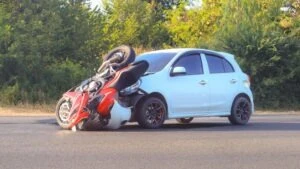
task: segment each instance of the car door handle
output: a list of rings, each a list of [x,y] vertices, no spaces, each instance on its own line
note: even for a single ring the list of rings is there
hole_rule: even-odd
[[[205,80],[201,80],[199,83],[199,84],[204,85],[208,84],[207,83]]]
[[[236,79],[232,79],[230,82],[230,83],[234,84],[238,81]]]

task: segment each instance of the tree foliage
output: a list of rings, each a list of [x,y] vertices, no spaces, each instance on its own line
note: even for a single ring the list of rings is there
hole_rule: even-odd
[[[181,3],[176,10],[171,10],[167,11],[167,16],[168,20],[165,24],[169,32],[173,42],[172,46],[185,47],[189,47],[208,46],[212,39],[211,37],[218,29],[218,22],[222,14],[222,0],[204,0],[203,5],[199,8],[189,8],[187,3]]]
[[[68,88],[70,84],[80,81],[86,74],[88,67],[94,63],[90,58],[96,59],[98,51],[93,49],[89,49],[87,45],[95,38],[90,35],[90,26],[89,21],[90,13],[89,9],[79,2],[72,1],[41,0],[37,1],[29,0],[15,1],[13,6],[9,3],[1,5],[1,13],[4,12],[8,15],[2,15],[1,24],[1,49],[0,62],[1,76],[0,80],[2,93],[11,99],[4,97],[0,98],[2,102],[16,103],[21,102],[44,102],[57,97],[59,92]],[[62,87],[50,78],[61,77],[60,81],[67,80]],[[64,71],[56,71],[57,67],[67,69]],[[10,4],[11,13],[5,12]],[[66,68],[65,62],[68,63]]]
[[[193,1],[183,0],[166,1],[162,0],[106,0],[100,9],[90,9],[85,0],[0,0],[0,91],[2,95],[0,102],[4,104],[33,103],[47,103],[57,99],[61,93],[88,76],[101,62],[101,56],[111,49],[122,44],[128,44],[140,49],[154,49],[178,47],[201,47],[230,52],[236,56],[244,71],[252,77],[252,86],[255,96],[256,106],[268,108],[278,108],[282,107],[299,108],[300,98],[300,38],[300,0],[287,0],[283,1],[273,0],[203,0],[201,6],[193,6]],[[289,10],[279,10],[284,6]]]
[[[299,16],[293,16],[289,13],[284,13],[279,9],[283,5],[281,1],[266,0],[259,1],[231,1],[224,6],[224,14],[221,20],[222,29],[219,29],[216,36],[219,43],[216,48],[223,49],[238,56],[238,58],[245,72],[251,75],[252,79],[256,102],[259,107],[277,107],[290,106],[299,104],[300,98],[298,85],[300,81],[299,76],[300,51]]]
[[[147,48],[157,48],[161,47],[164,43],[168,42],[168,36],[167,31],[162,25],[162,21],[158,15],[159,11],[154,10],[153,6],[155,2],[151,3],[147,3],[146,1],[134,0],[129,0],[125,1],[119,0],[114,0],[106,4],[105,10],[106,14],[106,17],[104,29],[104,42],[109,46],[106,48],[110,48],[126,43],[135,46],[141,46]]]

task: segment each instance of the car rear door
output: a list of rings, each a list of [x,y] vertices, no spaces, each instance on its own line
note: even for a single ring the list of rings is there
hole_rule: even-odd
[[[233,100],[238,90],[237,81],[238,76],[233,67],[225,58],[217,55],[211,54],[205,54],[205,58],[203,58],[205,64],[207,64],[208,71],[209,73],[207,85],[209,87],[210,93],[210,104],[208,108],[210,113],[222,114],[223,113],[227,114],[230,113],[231,108]]]
[[[205,84],[208,78],[206,74],[204,74],[202,61],[200,53],[188,53],[178,58],[173,64],[171,71],[176,67],[184,67],[187,73],[179,75],[174,75],[170,74],[168,81],[167,97],[168,101],[171,106],[172,110],[170,110],[171,116],[176,117],[180,117],[197,115],[203,112],[207,112],[209,104],[209,92],[208,88]]]

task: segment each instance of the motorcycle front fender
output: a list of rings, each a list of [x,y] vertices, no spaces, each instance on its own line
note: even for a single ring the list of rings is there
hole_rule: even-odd
[[[105,128],[110,129],[117,129],[121,127],[121,125],[125,124],[130,119],[131,115],[131,109],[129,108],[123,107],[117,102],[119,101],[114,100],[114,104],[110,112],[110,117],[111,117],[108,123],[105,127]]]
[[[75,126],[81,121],[88,118],[90,114],[82,109],[87,105],[89,97],[88,93],[76,92],[67,92],[62,96],[66,98],[66,100],[70,100],[72,104],[72,106],[70,112],[71,112],[70,119],[70,123],[68,127],[70,129],[74,126]]]

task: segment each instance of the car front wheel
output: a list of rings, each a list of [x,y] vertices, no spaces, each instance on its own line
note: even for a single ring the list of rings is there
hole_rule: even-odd
[[[251,110],[251,104],[249,100],[245,97],[241,96],[241,97],[236,98],[232,106],[231,114],[228,118],[231,124],[238,125],[243,125],[247,124],[249,120],[252,113]]]
[[[164,102],[160,99],[155,97],[149,97],[137,106],[137,110],[136,117],[138,124],[144,128],[151,129],[155,129],[160,127],[163,125],[167,112],[166,106]]]

